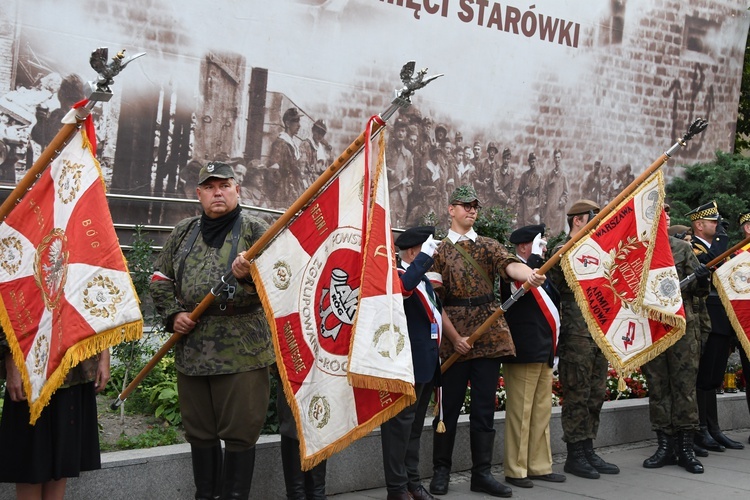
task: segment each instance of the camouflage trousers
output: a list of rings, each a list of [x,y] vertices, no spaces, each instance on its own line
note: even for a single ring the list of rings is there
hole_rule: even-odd
[[[700,357],[700,328],[691,321],[684,336],[668,349],[642,367],[648,386],[650,419],[653,431],[662,431],[668,435],[673,435],[680,431],[694,431],[698,429],[699,419],[695,385]]]
[[[561,418],[564,442],[574,443],[590,439],[595,439],[598,431],[601,409],[605,398],[608,369],[608,362],[592,338],[588,336],[565,335],[560,337],[560,343],[558,348],[559,362],[559,378],[563,391],[563,400]]]

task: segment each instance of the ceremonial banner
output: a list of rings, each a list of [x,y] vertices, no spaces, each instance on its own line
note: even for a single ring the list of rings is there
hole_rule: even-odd
[[[115,344],[140,338],[142,331],[142,320],[138,300],[113,225],[106,200],[104,182],[99,165],[94,156],[85,130],[80,130],[8,216],[0,228],[0,320],[10,346],[14,361],[21,374],[33,425],[54,392],[60,387],[70,369],[82,361]]]
[[[381,136],[380,160],[373,176],[376,191],[369,202],[368,147],[353,158],[343,170],[274,241],[253,261],[252,274],[271,326],[279,370],[285,394],[296,419],[303,469],[308,469],[365,435],[414,401],[412,360],[399,281],[395,264],[387,201],[388,186],[384,168],[385,143]]]
[[[713,281],[735,332],[746,354],[750,357],[750,247],[746,246],[733,257],[723,264],[714,272]]]
[[[593,337],[613,367],[621,377],[657,356],[680,338],[685,332],[685,318],[678,278],[669,244],[666,223],[663,213],[664,186],[662,172],[658,171],[652,175],[621,203],[592,231],[575,244],[562,260],[563,270]]]

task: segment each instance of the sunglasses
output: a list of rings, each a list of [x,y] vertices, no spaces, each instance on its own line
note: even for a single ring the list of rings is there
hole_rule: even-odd
[[[464,210],[468,212],[472,210],[472,209],[478,211],[482,208],[481,207],[478,203],[455,203],[452,205],[457,206],[462,206]]]

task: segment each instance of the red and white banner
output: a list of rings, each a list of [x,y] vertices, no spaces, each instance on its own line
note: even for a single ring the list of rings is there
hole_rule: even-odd
[[[409,339],[394,254],[387,200],[388,187],[383,154],[385,143],[381,136],[380,160],[373,176],[375,191],[371,203],[365,151],[355,156],[336,178],[309,205],[254,261],[252,274],[272,329],[279,370],[285,393],[296,419],[303,468],[308,469],[362,437],[414,401],[414,379]]]
[[[9,343],[15,363],[21,373],[33,424],[54,392],[63,382],[69,370],[83,360],[115,344],[142,336],[142,319],[138,300],[113,226],[106,199],[104,182],[99,165],[93,154],[85,130],[80,130],[0,226],[0,321]]]
[[[644,364],[672,345],[685,333],[685,317],[678,278],[669,244],[666,222],[663,212],[664,189],[662,172],[658,171],[650,177],[632,194],[615,208],[596,228],[575,244],[562,260],[563,270],[593,337],[615,370],[622,375]]]
[[[713,282],[721,299],[734,330],[746,354],[750,357],[750,246],[746,246],[718,268],[713,274]]]

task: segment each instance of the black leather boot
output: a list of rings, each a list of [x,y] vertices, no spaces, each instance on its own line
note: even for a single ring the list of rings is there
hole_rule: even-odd
[[[433,432],[433,475],[429,487],[429,491],[434,495],[443,495],[447,494],[450,480],[450,473],[452,465],[452,455],[455,438],[455,430],[442,433]]]
[[[677,448],[676,446],[678,464],[689,472],[695,474],[704,473],[704,468],[700,461],[697,460],[694,454],[693,447],[693,433],[690,431],[682,431],[678,433],[677,440]]]
[[[573,443],[567,443],[567,455],[564,467],[564,471],[582,478],[594,479],[598,479],[600,476],[599,472],[590,464],[586,458],[584,450],[583,441]]]
[[[593,439],[588,439],[584,441],[584,452],[587,460],[600,474],[618,474],[620,471],[618,466],[604,461],[601,457],[596,454],[593,448]]]
[[[307,500],[326,500],[326,461],[322,461],[309,471],[304,472],[304,488]]]
[[[743,449],[745,445],[724,435],[719,426],[718,421],[718,412],[716,396],[715,392],[711,394],[706,394],[706,420],[708,432],[713,439],[720,445],[730,449]]]
[[[249,449],[237,453],[225,450],[221,500],[248,500],[251,487],[255,458],[255,446]]]
[[[191,445],[191,456],[194,480],[196,488],[195,500],[215,500],[220,498],[220,483],[222,467],[222,452],[221,445],[219,444],[210,447],[204,448]]]
[[[470,490],[476,492],[483,492],[496,497],[511,497],[513,492],[511,488],[499,482],[492,476],[491,471],[494,443],[495,431],[488,432],[470,432],[470,443],[472,458],[471,481]]]
[[[643,461],[643,468],[660,468],[666,465],[673,465],[676,463],[675,454],[675,447],[674,438],[661,431],[656,431],[658,444],[656,452],[650,457]]]
[[[299,441],[295,439],[282,435],[280,443],[282,463],[284,479],[286,490],[286,496],[288,500],[306,500],[305,483],[305,476],[301,468],[299,452]]]
[[[709,455],[708,451],[697,444],[696,444],[694,440],[693,445],[694,454],[699,457],[708,457]]]
[[[705,450],[717,452],[722,452],[726,449],[714,440],[708,432],[707,422],[708,420],[708,406],[710,401],[716,402],[714,390],[709,390],[697,389],[696,393],[699,415],[699,431],[694,434],[694,443]]]

